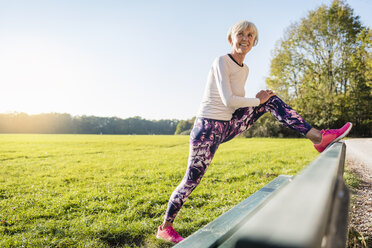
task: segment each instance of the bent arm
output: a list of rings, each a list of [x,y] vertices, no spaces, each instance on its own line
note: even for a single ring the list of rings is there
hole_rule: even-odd
[[[226,63],[220,58],[214,65],[213,72],[214,70],[214,75],[219,93],[222,101],[225,106],[232,108],[239,108],[244,107],[257,106],[260,104],[260,100],[257,98],[249,98],[238,96],[233,94],[231,87],[231,83],[228,69]]]

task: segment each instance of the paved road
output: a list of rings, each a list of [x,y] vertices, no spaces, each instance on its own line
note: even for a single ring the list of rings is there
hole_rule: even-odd
[[[362,163],[366,167],[370,170],[372,171],[372,138],[358,138],[354,139],[349,139],[345,140],[346,146],[346,157],[349,158],[354,159]]]
[[[363,139],[349,139],[345,140],[346,146],[346,159],[348,160],[347,165],[360,180],[358,188],[351,191],[352,196],[353,194],[352,206],[349,213],[349,227],[355,228],[360,233],[367,237],[369,236],[369,242],[371,245],[372,231],[372,213],[371,209],[372,189],[372,138],[367,138]],[[367,245],[362,247],[372,247]]]

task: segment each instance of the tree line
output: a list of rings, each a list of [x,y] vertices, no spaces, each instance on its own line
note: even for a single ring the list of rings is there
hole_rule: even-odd
[[[146,120],[139,116],[123,119],[115,117],[79,116],[74,116],[64,113],[49,113],[33,115],[29,115],[25,113],[11,113],[7,114],[0,114],[0,133],[29,133],[52,134],[128,134],[149,135],[153,134],[160,135],[189,135],[194,123],[196,117],[186,120]],[[244,134],[245,137],[300,137],[293,131],[288,129],[281,125],[268,114],[266,114],[259,119],[255,125]]]
[[[0,133],[32,133],[55,134],[141,134],[145,135],[154,134],[174,134],[179,121],[177,120],[147,120],[140,117],[135,117],[124,119],[113,117],[79,116],[71,116],[70,114],[50,113],[45,114],[29,115],[25,113],[11,113],[9,114],[0,114]]]

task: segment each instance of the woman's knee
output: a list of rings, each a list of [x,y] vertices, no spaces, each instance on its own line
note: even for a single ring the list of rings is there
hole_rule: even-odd
[[[273,103],[278,101],[283,102],[277,95],[270,97],[269,100],[264,104],[268,104]]]

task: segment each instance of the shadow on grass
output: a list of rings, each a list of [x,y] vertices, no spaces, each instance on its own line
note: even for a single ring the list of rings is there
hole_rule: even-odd
[[[142,247],[144,243],[145,237],[144,235],[140,234],[136,234],[132,232],[124,232],[126,231],[120,232],[115,232],[115,233],[107,231],[102,231],[96,236],[111,247],[120,247],[125,245],[129,245],[131,247]]]
[[[101,232],[97,234],[100,240],[104,242],[107,246],[112,247],[144,247],[155,248],[153,247],[160,248],[169,248],[175,245],[170,242],[155,238],[155,235],[149,235],[144,233],[140,234],[132,232],[128,232],[124,231],[120,232],[119,231],[114,233],[112,232],[101,231]]]

